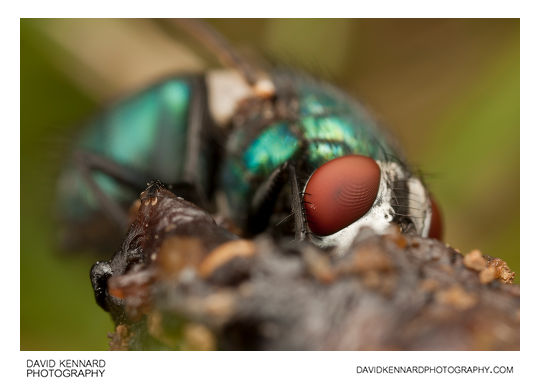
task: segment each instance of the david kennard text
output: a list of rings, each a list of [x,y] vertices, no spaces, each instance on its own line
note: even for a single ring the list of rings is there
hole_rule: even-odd
[[[106,362],[102,359],[85,360],[79,359],[56,359],[37,360],[27,359],[27,377],[104,377]]]

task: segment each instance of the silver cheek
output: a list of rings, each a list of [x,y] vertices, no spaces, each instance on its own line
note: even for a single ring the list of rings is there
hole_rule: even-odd
[[[415,177],[411,177],[408,181],[409,197],[409,214],[418,234],[424,237],[428,237],[431,220],[431,208],[429,196],[427,190],[419,179]]]
[[[310,240],[316,245],[322,247],[335,247],[335,251],[337,255],[343,255],[349,248],[357,236],[359,230],[363,227],[368,227],[381,234],[385,232],[389,227],[395,213],[391,203],[392,197],[392,192],[389,186],[392,180],[404,176],[405,172],[398,164],[389,162],[384,162],[376,161],[381,170],[381,176],[378,193],[375,202],[371,208],[366,214],[356,221],[343,229],[331,235],[325,236],[309,235]]]

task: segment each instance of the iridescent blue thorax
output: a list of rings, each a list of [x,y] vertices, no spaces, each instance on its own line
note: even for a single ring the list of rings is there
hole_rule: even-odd
[[[280,79],[278,74],[275,82],[277,86],[277,105],[280,97],[279,83],[286,84],[288,94],[285,103],[289,109],[285,117],[278,114],[267,124],[237,125],[228,140],[227,153],[221,175],[221,185],[226,194],[231,214],[242,223],[254,195],[263,182],[278,168],[287,162],[294,162],[300,177],[308,177],[311,172],[328,161],[349,154],[356,154],[368,156],[376,160],[383,160],[395,155],[383,135],[361,106],[333,87],[305,77],[285,75],[286,79]],[[256,134],[248,132],[254,129],[258,130]]]

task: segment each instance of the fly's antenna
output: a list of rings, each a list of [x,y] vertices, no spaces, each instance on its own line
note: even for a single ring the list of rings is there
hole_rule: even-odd
[[[221,34],[206,23],[197,19],[172,19],[167,21],[174,26],[180,28],[189,34],[216,56],[223,66],[236,69],[253,89],[256,95],[263,98],[268,98],[274,95],[275,89],[273,84],[267,74],[261,72],[254,69],[252,65],[236,51],[233,47]]]

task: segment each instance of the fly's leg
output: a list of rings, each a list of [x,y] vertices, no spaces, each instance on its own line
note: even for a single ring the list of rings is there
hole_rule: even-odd
[[[92,174],[93,172],[98,171],[103,173],[111,177],[120,183],[129,187],[136,191],[140,191],[144,189],[147,178],[142,174],[102,156],[86,151],[75,151],[74,158],[74,163],[81,175],[84,181],[90,189],[98,201],[103,212],[123,230],[127,227],[129,220],[128,212],[117,202],[108,196],[97,183]]]
[[[274,96],[275,92],[275,88],[270,78],[269,74],[256,67],[235,49],[218,31],[214,29],[208,24],[196,19],[171,19],[165,21],[166,25],[174,28],[178,28],[189,34],[211,53],[227,68],[233,68],[240,74],[258,97],[267,98]]]
[[[296,176],[296,172],[295,168],[293,164],[288,164],[288,173],[291,191],[291,207],[294,218],[295,224],[295,240],[301,241],[305,239],[306,228],[306,224],[304,218],[302,206],[302,201],[298,185],[298,181]]]
[[[86,151],[79,150],[74,153],[74,162],[80,173],[83,179],[99,202],[104,213],[112,220],[119,225],[122,230],[126,228],[129,222],[129,215],[125,208],[116,201],[108,196],[98,184],[92,175],[93,172],[98,171],[103,173],[111,177],[115,180],[131,189],[136,193],[145,189],[150,178],[142,173],[135,171],[131,168],[124,166],[105,157]],[[178,182],[167,186],[171,191],[177,195],[206,209],[209,204],[201,188],[190,182]]]
[[[246,229],[249,235],[253,235],[259,233],[264,230],[267,226],[274,209],[276,202],[281,191],[287,180],[287,162],[272,172],[272,173],[263,184],[259,187],[254,196],[249,210]]]
[[[286,162],[274,171],[268,178],[259,188],[255,194],[252,205],[248,216],[247,229],[250,234],[255,234],[264,230],[267,226],[271,216],[274,211],[276,203],[280,193],[288,181],[290,185],[291,194],[290,201],[291,210],[294,217],[294,222],[295,240],[301,241],[305,239],[306,227],[302,205],[302,200],[294,164],[290,162]]]

